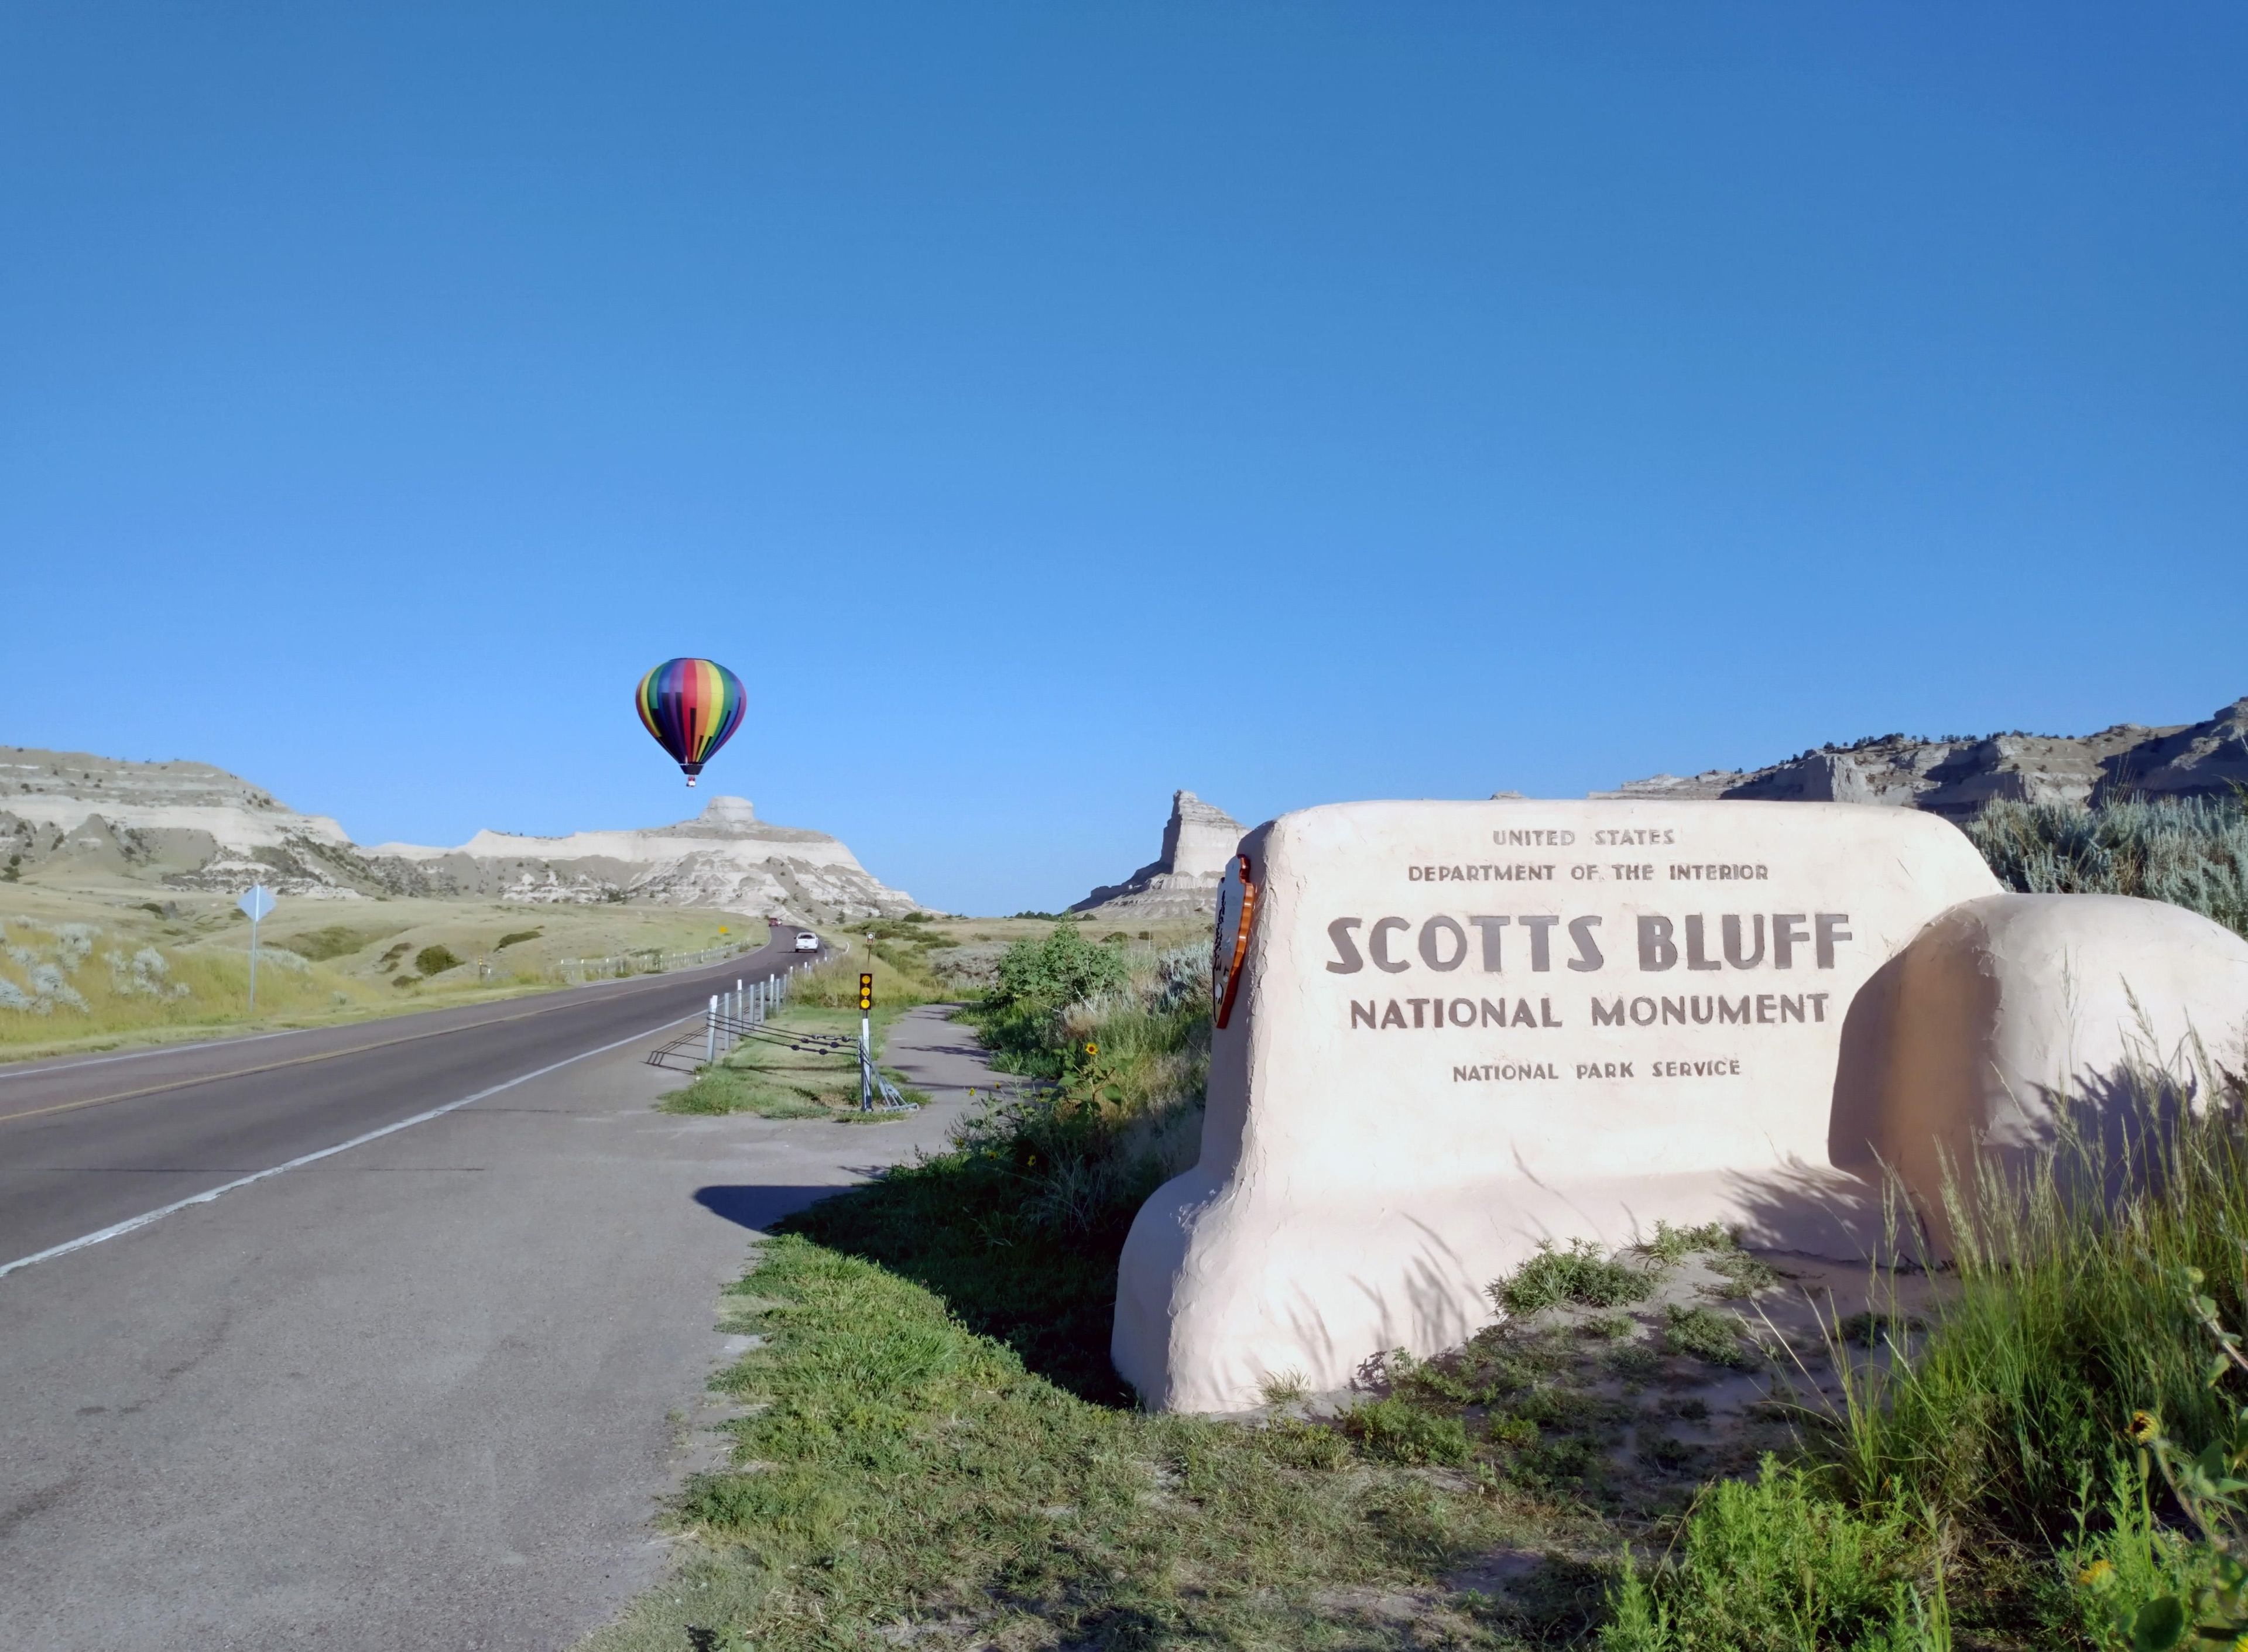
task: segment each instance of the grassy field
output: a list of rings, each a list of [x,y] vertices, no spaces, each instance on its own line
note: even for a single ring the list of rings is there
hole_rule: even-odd
[[[0,1061],[245,1030],[312,1025],[548,989],[558,959],[650,948],[682,951],[737,940],[761,944],[765,927],[756,919],[705,911],[620,906],[558,908],[414,900],[288,901],[260,928],[257,1016],[248,1013],[249,924],[227,896],[172,892],[131,883],[81,889],[25,881],[0,887]]]
[[[771,1036],[746,1038],[686,1086],[662,1097],[657,1105],[667,1113],[707,1115],[744,1113],[768,1118],[827,1118],[855,1113],[859,1106],[859,1066],[854,1048],[834,1049],[815,1039],[842,1037],[856,1042],[861,1023],[856,997],[860,973],[871,972],[876,977],[872,1028],[878,1064],[885,1032],[909,1008],[936,1000],[941,990],[933,979],[876,957],[870,966],[863,951],[846,955],[791,978],[791,999],[764,1025]],[[908,1100],[923,1104],[928,1098],[905,1086],[897,1073],[883,1069]]]

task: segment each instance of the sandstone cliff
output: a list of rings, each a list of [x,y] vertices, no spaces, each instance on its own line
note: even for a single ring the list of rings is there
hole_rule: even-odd
[[[236,891],[257,881],[290,896],[346,900],[386,894],[509,900],[534,903],[637,901],[811,918],[849,918],[906,913],[916,903],[867,874],[846,847],[824,833],[762,824],[747,799],[714,797],[698,819],[655,828],[535,838],[483,832],[456,849],[394,844],[362,850],[332,818],[300,814],[242,778],[202,763],[134,763],[82,754],[0,746],[0,876],[117,877],[177,888]]]
[[[2123,723],[2083,737],[2008,734],[1928,739],[1891,735],[1819,749],[1753,771],[1711,771],[1684,778],[1661,774],[1593,797],[1841,801],[1911,806],[1963,821],[1994,799],[2082,805],[2127,794],[2155,798],[2226,794],[2248,782],[2248,697],[2197,723],[2157,728]]]
[[[1199,799],[1192,792],[1175,792],[1157,860],[1137,870],[1121,884],[1096,888],[1069,909],[1160,918],[1185,917],[1215,911],[1217,888],[1245,828],[1224,812]]]
[[[385,887],[396,893],[547,903],[630,899],[677,905],[720,907],[771,916],[819,914],[842,919],[901,915],[916,908],[913,898],[872,878],[841,842],[822,833],[759,823],[748,799],[719,796],[696,819],[650,829],[579,833],[559,838],[527,837],[485,831],[455,849],[387,843],[366,851],[368,865]]]

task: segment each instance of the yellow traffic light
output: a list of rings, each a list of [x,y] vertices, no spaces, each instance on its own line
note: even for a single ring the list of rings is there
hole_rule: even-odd
[[[862,973],[860,977],[859,1007],[864,1011],[870,1011],[873,1004],[874,976],[870,973]]]

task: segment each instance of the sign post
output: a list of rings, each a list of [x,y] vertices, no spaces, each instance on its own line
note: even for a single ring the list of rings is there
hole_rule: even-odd
[[[874,976],[871,972],[860,975],[859,1004],[862,1016],[860,1047],[860,1104],[862,1112],[872,1111],[871,1082],[872,1065],[870,1015],[873,1000]]]
[[[237,901],[238,908],[250,919],[252,926],[250,956],[249,1011],[254,1015],[257,956],[258,927],[264,916],[270,915],[277,904],[276,895],[261,883],[253,885]]]

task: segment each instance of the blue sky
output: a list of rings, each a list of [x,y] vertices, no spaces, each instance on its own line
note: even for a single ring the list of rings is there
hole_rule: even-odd
[[[2237,7],[1650,5],[0,6],[0,741],[220,763],[372,840],[661,822],[696,802],[630,714],[632,683],[667,655],[711,654],[750,682],[751,716],[704,784],[846,839],[877,874],[954,910],[1057,906],[1149,858],[1171,790],[1189,786],[1248,820],[1340,798],[1576,794],[1641,774],[1765,762],[1831,738],[2195,720],[2248,690],[2248,14]]]

